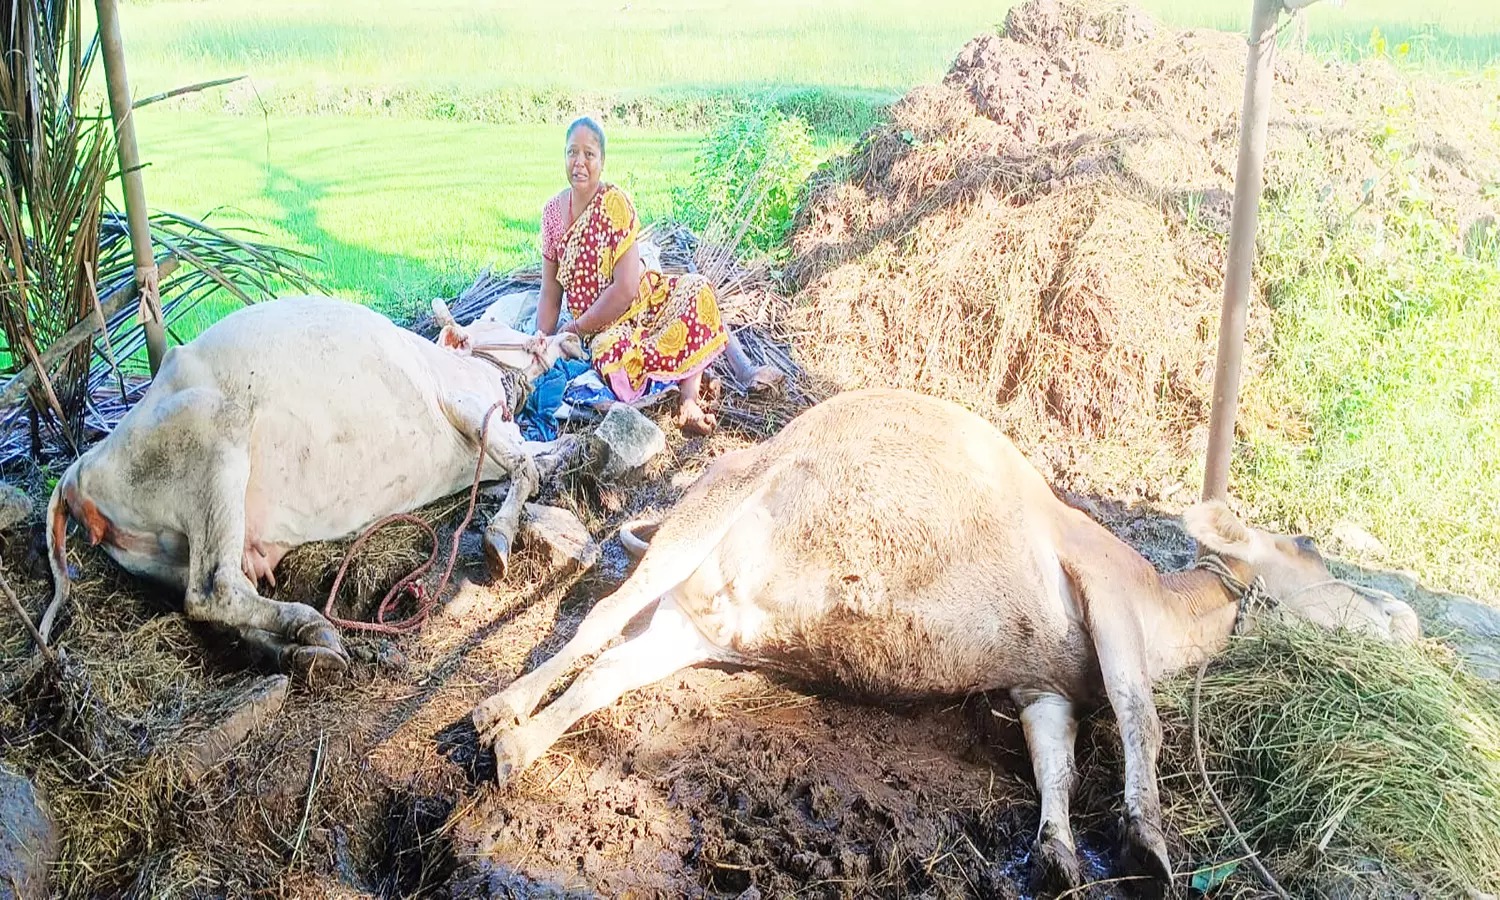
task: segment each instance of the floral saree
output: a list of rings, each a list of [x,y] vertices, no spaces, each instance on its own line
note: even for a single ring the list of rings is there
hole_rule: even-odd
[[[593,337],[589,344],[594,367],[617,397],[630,403],[646,393],[652,382],[677,382],[702,371],[724,348],[729,338],[721,320],[716,298],[707,278],[697,274],[669,275],[646,269],[641,278],[635,301],[617,321]],[[558,264],[558,277],[568,309],[575,318],[586,311],[613,280],[614,265],[639,238],[640,225],[629,197],[618,186],[603,184],[588,207],[568,226],[570,192],[565,190],[548,204],[543,214],[542,241],[544,255]]]

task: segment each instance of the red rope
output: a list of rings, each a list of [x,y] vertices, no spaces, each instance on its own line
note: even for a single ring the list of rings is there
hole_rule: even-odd
[[[366,528],[354,542],[340,567],[323,610],[325,618],[340,628],[388,634],[402,634],[416,631],[425,623],[450,580],[456,561],[462,537],[474,514],[486,452],[489,423],[494,413],[504,409],[503,419],[510,421],[510,413],[503,398],[490,407],[482,420],[479,439],[479,451],[465,516],[453,535],[448,562],[436,587],[429,592],[416,582],[434,566],[438,558],[439,542],[436,532],[430,524],[411,514],[401,513],[385,516]],[[333,611],[335,601],[349,565],[365,542],[375,533],[387,525],[399,521],[410,522],[426,530],[432,542],[432,550],[428,559],[401,579],[388,590],[377,609],[374,622],[340,618]],[[419,607],[409,618],[393,622],[385,622],[385,616],[392,611],[403,594],[410,594]]]

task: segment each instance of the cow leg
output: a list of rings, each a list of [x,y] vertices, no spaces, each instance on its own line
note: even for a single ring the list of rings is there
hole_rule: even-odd
[[[508,569],[509,555],[519,528],[523,506],[535,493],[540,484],[540,477],[534,462],[523,454],[517,452],[513,458],[510,483],[500,508],[486,525],[483,537],[483,546],[491,572],[495,577],[503,579]]]
[[[244,571],[245,529],[244,499],[250,471],[248,453],[242,446],[224,445],[210,449],[203,475],[207,482],[197,499],[200,516],[188,528],[189,561],[185,611],[190,619],[221,625],[234,630],[251,649],[275,659],[280,668],[310,675],[322,671],[341,671],[347,667],[347,659],[338,636],[329,622],[310,605],[273,601],[260,596]]]
[[[580,444],[575,437],[568,436],[549,442],[515,442],[496,446],[495,438],[491,438],[491,456],[499,460],[498,454],[504,454],[512,467],[510,482],[500,508],[486,525],[483,545],[492,574],[503,579],[508,567],[509,554],[519,527],[524,504],[535,495],[542,482],[549,480],[573,462]]]
[[[690,575],[702,558],[684,547],[674,554],[647,554],[630,578],[613,593],[598,601],[582,621],[571,639],[555,654],[477,706],[471,715],[483,743],[490,743],[499,731],[526,721],[547,690],[578,661],[597,652],[619,635],[631,619]]]
[[[1148,679],[1144,677],[1144,668],[1133,661],[1104,662],[1105,653],[1100,653],[1107,695],[1118,719],[1125,760],[1125,787],[1124,848],[1127,867],[1148,874],[1164,884],[1170,882],[1172,871],[1161,823],[1161,812],[1157,779],[1157,764],[1162,734]]]
[[[647,629],[636,637],[604,653],[580,675],[562,696],[525,722],[500,733],[494,743],[497,782],[503,785],[542,755],[579,719],[616,701],[623,693],[655,682],[682,669],[703,662],[730,658],[725,651],[708,640],[671,598],[662,600]]]
[[[1082,880],[1069,818],[1069,804],[1075,783],[1074,754],[1077,727],[1071,702],[1058,694],[1013,690],[1011,696],[1021,710],[1020,717],[1033,764],[1035,779],[1041,802],[1041,822],[1034,848],[1034,879],[1043,890],[1061,892],[1077,887]]]
[[[541,479],[536,462],[524,450],[519,428],[512,422],[501,420],[501,412],[489,413],[493,404],[475,395],[464,394],[443,401],[444,411],[452,423],[471,440],[478,442],[484,429],[485,415],[491,415],[483,450],[500,470],[500,476],[509,476],[510,482],[500,509],[486,526],[482,544],[492,572],[502,579],[508,566],[509,553],[519,526],[523,506],[535,493]]]
[[[759,499],[760,487],[743,493],[744,481],[731,477],[728,490],[713,496],[713,486],[717,480],[741,471],[756,458],[750,455],[725,454],[679,504],[675,516],[663,524],[633,573],[615,592],[597,602],[578,627],[573,637],[554,655],[475,707],[471,718],[484,743],[489,743],[500,730],[526,721],[550,686],[577,662],[597,652],[617,636],[634,617],[652,603],[664,597],[695,573],[724,538]],[[673,525],[677,521],[699,523],[695,525]],[[705,512],[713,509],[711,519]]]
[[[549,442],[524,441],[520,449],[528,457],[532,459],[537,468],[539,478],[542,483],[546,483],[559,475],[575,462],[584,445],[576,436],[566,435]]]
[[[1169,884],[1172,870],[1162,829],[1157,770],[1162,733],[1152,693],[1143,631],[1135,614],[1131,594],[1142,582],[1130,574],[1146,562],[1114,557],[1105,552],[1083,565],[1064,560],[1064,567],[1083,597],[1090,635],[1095,648],[1107,697],[1118,721],[1125,764],[1124,815],[1125,865]]]
[[[633,577],[614,593],[599,601],[583,620],[572,638],[554,655],[475,707],[471,717],[483,745],[492,742],[501,730],[525,722],[549,687],[579,660],[598,651],[619,634],[634,616],[660,597],[660,593]]]

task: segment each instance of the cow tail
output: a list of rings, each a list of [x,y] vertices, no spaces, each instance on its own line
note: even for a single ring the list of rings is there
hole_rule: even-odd
[[[54,582],[54,596],[37,629],[45,642],[48,638],[56,616],[61,611],[69,596],[71,583],[66,551],[66,540],[68,520],[68,511],[63,499],[66,488],[75,480],[80,459],[71,465],[57,483],[50,496],[46,516],[46,540],[49,562]]]

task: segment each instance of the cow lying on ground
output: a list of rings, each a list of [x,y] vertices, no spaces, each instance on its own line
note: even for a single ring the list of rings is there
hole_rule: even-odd
[[[435,344],[356,304],[324,297],[297,297],[251,306],[228,315],[192,342],[169,351],[153,384],[111,434],[71,464],[48,503],[48,547],[57,593],[40,629],[47,633],[69,587],[64,539],[69,513],[125,569],[183,590],[187,617],[224,626],[286,670],[344,669],[348,661],[333,626],[311,606],[267,600],[256,591],[287,551],[303,543],[347,537],[384,515],[413,509],[470,485],[478,463],[481,422],[496,400],[506,401],[490,422],[482,478],[512,480],[503,505],[486,529],[486,554],[502,568],[526,500],[572,449],[573,442],[525,443],[509,414],[520,408],[530,383],[562,355],[581,356],[578,337],[531,338],[489,318],[462,329],[449,319]]]
[[[713,661],[758,667],[875,698],[908,699],[1007,689],[1019,707],[1042,801],[1037,873],[1052,885],[1076,885],[1080,875],[1067,811],[1074,775],[1075,705],[1106,698],[1118,718],[1125,756],[1125,831],[1129,863],[1162,879],[1170,878],[1155,775],[1161,733],[1152,697],[1152,680],[1218,652],[1238,625],[1275,609],[1330,627],[1347,626],[1403,642],[1418,637],[1417,617],[1406,604],[1334,581],[1312,542],[1247,528],[1221,503],[1199,504],[1184,516],[1189,533],[1222,561],[1221,576],[1204,567],[1161,576],[1142,556],[1084,514],[1062,503],[1012,443],[983,419],[945,401],[903,391],[877,390],[841,394],[801,415],[769,442],[719,457],[658,527],[648,547],[628,525],[621,538],[646,550],[635,572],[616,592],[598,603],[561,651],[473,710],[481,741],[493,744],[501,783],[540,757],[577,719],[686,666]],[[604,647],[637,613],[660,600],[645,632],[603,653],[559,698],[538,712],[537,703],[573,664]],[[1259,579],[1265,594],[1241,590]]]

